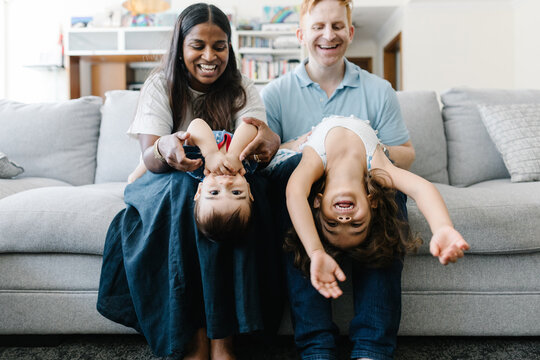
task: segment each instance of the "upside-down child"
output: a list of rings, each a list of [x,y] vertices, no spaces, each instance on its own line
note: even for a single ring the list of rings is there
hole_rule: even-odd
[[[209,238],[215,241],[238,238],[246,229],[250,221],[253,197],[250,191],[249,184],[244,176],[246,173],[245,164],[249,171],[253,171],[257,164],[239,160],[240,154],[255,137],[257,133],[257,128],[250,124],[242,122],[233,134],[226,131],[213,131],[203,119],[194,119],[187,129],[189,136],[184,145],[197,146],[204,160],[204,170],[200,168],[190,174],[201,181],[194,198],[195,202],[194,213],[198,229]],[[128,182],[131,183],[148,171],[142,161],[128,177]]]
[[[433,234],[430,244],[430,251],[443,264],[457,261],[470,246],[454,228],[442,197],[433,184],[410,172],[396,167],[386,156],[375,131],[370,127],[369,122],[355,117],[332,116],[325,119],[316,127],[302,148],[302,159],[288,181],[286,193],[287,206],[294,229],[302,245],[295,244],[293,238],[287,240],[289,247],[297,250],[297,265],[303,266],[306,273],[308,264],[311,283],[323,296],[337,298],[342,294],[337,281],[345,281],[345,275],[331,254],[343,252],[348,253],[354,258],[376,266],[387,264],[395,257],[404,255],[408,250],[415,249],[419,242],[397,217],[397,207],[395,201],[395,189],[414,199],[418,207],[428,222]]]

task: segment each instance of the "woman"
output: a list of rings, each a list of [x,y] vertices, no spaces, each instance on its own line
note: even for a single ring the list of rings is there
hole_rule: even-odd
[[[231,44],[231,30],[226,15],[215,6],[204,4],[194,4],[185,9],[177,19],[169,53],[160,69],[150,76],[142,90],[135,119],[128,132],[139,137],[144,162],[149,171],[143,177],[126,187],[125,200],[127,207],[114,218],[107,235],[97,308],[106,318],[134,328],[143,334],[156,356],[178,354],[186,359],[208,359],[209,353],[212,358],[233,359],[231,335],[263,329],[270,319],[280,318],[270,311],[264,311],[267,304],[280,304],[279,291],[269,282],[276,276],[272,267],[280,249],[271,249],[273,233],[265,201],[266,181],[256,174],[247,176],[254,196],[253,225],[243,241],[216,243],[208,240],[197,231],[193,214],[193,200],[198,182],[185,173],[202,165],[201,159],[190,159],[182,147],[189,134],[184,131],[192,119],[199,117],[207,121],[211,128],[233,131],[243,119],[259,128],[257,135],[240,156],[250,157],[257,161],[268,161],[279,147],[279,137],[266,126],[264,108],[255,87],[239,74]]]

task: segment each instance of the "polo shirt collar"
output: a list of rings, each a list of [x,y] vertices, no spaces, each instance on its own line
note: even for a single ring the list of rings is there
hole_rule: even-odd
[[[352,87],[359,87],[359,80],[360,76],[358,68],[354,64],[350,62],[346,59],[344,59],[345,63],[345,72],[344,77],[338,88],[342,88],[347,86]],[[315,83],[314,82],[307,73],[306,69],[306,65],[309,59],[310,58],[305,58],[300,65],[295,68],[295,74],[299,80],[300,86],[305,87]]]

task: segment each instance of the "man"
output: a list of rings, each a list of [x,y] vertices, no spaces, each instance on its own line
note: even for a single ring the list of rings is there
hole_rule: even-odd
[[[363,70],[346,60],[344,55],[353,38],[354,30],[351,20],[352,0],[303,0],[300,16],[300,27],[297,31],[298,40],[308,48],[309,57],[292,72],[272,82],[263,89],[262,95],[270,128],[281,137],[282,147],[298,151],[298,146],[304,142],[310,130],[325,117],[331,115],[355,116],[369,121],[388,150],[387,155],[397,166],[408,169],[414,160],[414,150],[403,122],[397,97],[389,83]],[[401,281],[402,259],[396,259],[390,268],[372,269],[353,261],[353,279],[355,315],[350,325],[349,333],[353,346],[351,357],[357,359],[393,359],[401,312]],[[330,299],[326,299],[313,288],[310,282],[293,264],[292,256],[287,253],[285,262],[287,282],[296,344],[304,360],[326,359],[336,359],[336,338],[338,330],[332,319]],[[299,159],[295,157],[283,165],[280,170],[282,191],[285,191],[286,178],[293,170]],[[406,218],[405,196],[399,193],[396,198],[402,214]],[[283,213],[287,216],[286,208],[282,207]]]

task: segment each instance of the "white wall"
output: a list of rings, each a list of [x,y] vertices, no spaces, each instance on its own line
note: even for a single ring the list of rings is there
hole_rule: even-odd
[[[7,0],[6,5],[7,20],[6,25],[7,30],[6,59],[7,72],[5,80],[6,92],[2,95],[11,99],[25,102],[48,101],[68,99],[68,81],[65,69],[51,70],[40,68],[25,67],[25,65],[34,65],[40,62],[40,53],[55,47],[59,39],[61,28],[67,28],[71,16],[80,15],[91,15],[112,7],[120,6],[120,2],[115,0],[67,0]]]
[[[5,56],[7,51],[5,33],[6,27],[5,4],[5,0],[0,0],[0,98],[4,98],[6,90],[6,80],[5,76],[6,72],[6,63]]]
[[[512,3],[508,1],[471,1],[445,1],[410,3],[406,6],[404,12],[402,37],[403,73],[403,89],[408,90],[429,90],[443,91],[451,87],[464,85],[481,88],[513,88],[515,83],[514,36],[514,20]]]
[[[515,35],[514,39],[515,43],[515,88],[531,88],[540,89],[540,1],[536,0],[517,0],[515,6]]]

